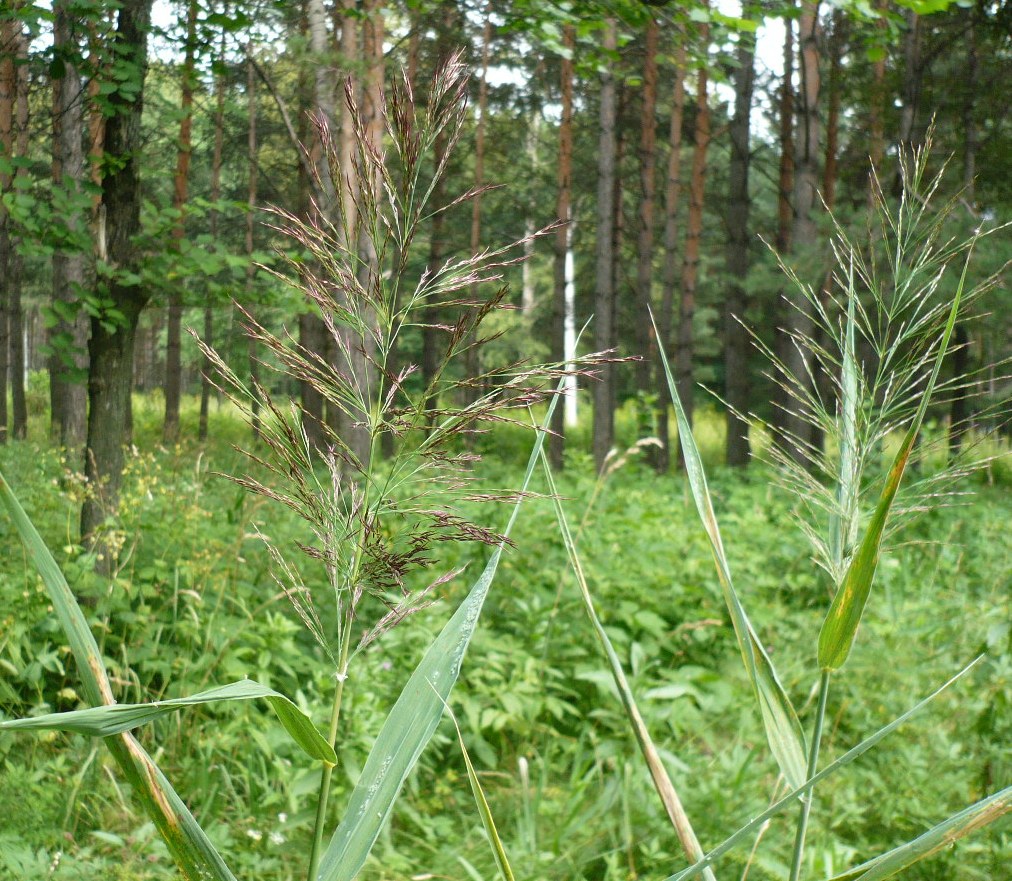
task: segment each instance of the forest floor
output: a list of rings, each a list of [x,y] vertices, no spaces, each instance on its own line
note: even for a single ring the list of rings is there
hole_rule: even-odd
[[[830,697],[823,756],[828,762],[923,698],[982,652],[986,655],[968,677],[818,791],[809,848],[811,878],[827,877],[913,836],[1012,779],[1012,635],[1010,631],[1010,540],[1012,468],[1006,460],[969,481],[958,505],[928,510],[897,537],[883,561],[857,645]],[[290,695],[323,727],[328,667],[274,581],[254,524],[282,544],[305,538],[293,517],[218,476],[246,468],[232,445],[246,442],[243,426],[224,413],[214,415],[211,445],[157,446],[157,403],[138,401],[136,450],[129,460],[118,534],[121,566],[112,580],[98,579],[74,539],[79,483],[60,451],[46,445],[40,416],[29,440],[0,449],[0,467],[83,598],[122,702],[178,696],[249,676]],[[685,864],[650,783],[579,599],[549,501],[527,501],[451,700],[518,879],[665,879]],[[779,786],[703,535],[682,475],[657,477],[637,455],[599,483],[577,439],[560,482],[599,611],[704,846],[713,846],[767,806]],[[263,706],[244,703],[191,709],[146,727],[140,735],[240,879],[302,879],[319,775]],[[120,781],[102,744],[79,735],[0,733],[0,879],[156,879],[176,877],[168,854]],[[746,471],[711,470],[715,505],[742,600],[806,726],[813,710],[816,636],[828,602],[828,585],[794,519],[797,504],[757,464]],[[410,778],[362,879],[492,879],[496,874],[452,726],[445,720]],[[73,661],[43,590],[6,519],[0,523],[0,713],[11,718],[78,706]],[[442,587],[438,602],[374,644],[357,660],[339,755],[333,815],[336,820],[383,718],[425,648],[474,579],[488,548],[447,546],[436,572],[467,565],[464,574]],[[913,869],[905,878],[944,881],[1009,878],[1012,826],[999,822]],[[751,841],[721,862],[720,878],[785,878],[794,817],[775,819],[751,856]],[[531,437],[505,426],[486,439],[480,478],[491,486],[517,486]],[[705,458],[719,460],[720,425],[714,413],[698,417]],[[489,525],[500,526],[506,512],[484,510]],[[620,424],[631,444],[634,418]]]

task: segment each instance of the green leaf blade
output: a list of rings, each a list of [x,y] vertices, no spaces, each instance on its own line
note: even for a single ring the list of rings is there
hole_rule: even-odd
[[[677,390],[663,346],[658,348],[676,415],[686,473],[697,510],[709,540],[723,594],[745,667],[756,696],[770,749],[791,788],[797,788],[805,781],[807,774],[807,753],[804,734],[796,712],[779,679],[772,662],[755,633],[735,590],[707,483],[701,457]]]
[[[828,881],[883,881],[903,871],[912,865],[952,845],[960,839],[995,821],[1012,810],[1012,785],[983,799],[961,811],[914,839],[842,874],[833,877]]]
[[[185,707],[240,700],[266,699],[291,737],[310,756],[333,766],[337,761],[334,750],[308,717],[286,696],[253,680],[242,680],[190,696],[142,704],[112,704],[73,711],[0,722],[0,730],[52,730],[73,732],[92,737],[107,737],[134,729]]]

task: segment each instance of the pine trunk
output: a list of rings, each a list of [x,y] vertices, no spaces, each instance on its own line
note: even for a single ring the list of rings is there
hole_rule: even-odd
[[[684,81],[686,62],[686,37],[684,29],[679,29],[670,114],[669,149],[665,195],[664,258],[662,277],[662,298],[658,321],[658,346],[663,348],[670,362],[673,358],[671,346],[675,292],[678,276],[678,220],[681,198],[681,152],[685,94]],[[657,398],[657,407],[655,416],[657,437],[661,444],[655,458],[655,467],[658,473],[666,473],[670,466],[670,431],[669,427],[670,393],[663,367],[659,363],[655,367],[655,391]]]
[[[135,335],[139,317],[149,297],[145,289],[116,273],[109,283],[109,297],[122,316],[113,327],[105,317],[93,318],[89,345],[90,367],[88,387],[89,398],[86,473],[92,492],[82,506],[81,535],[94,546],[102,547],[98,531],[106,518],[117,511],[123,464],[123,443],[127,436]],[[131,66],[130,89],[120,89],[106,96],[114,112],[108,117],[105,130],[105,153],[118,158],[116,163],[106,165],[102,183],[100,213],[104,218],[106,240],[99,253],[107,255],[110,265],[124,271],[136,271],[138,256],[133,241],[140,228],[141,194],[139,168],[142,145],[143,80],[147,65],[147,36],[150,22],[151,0],[125,0],[120,7],[114,41],[119,58]],[[99,568],[111,569],[107,549]]]
[[[704,209],[706,164],[710,138],[710,113],[708,103],[708,71],[702,66],[697,70],[696,97],[695,140],[689,190],[689,200],[685,246],[682,268],[677,350],[675,360],[675,374],[678,394],[690,426],[693,420],[694,404],[694,324]],[[705,46],[709,36],[709,28],[704,24],[701,28],[701,39]],[[680,454],[678,458],[680,468],[685,464]]]
[[[482,30],[482,48],[475,137],[474,172],[474,186],[476,193],[471,203],[472,212],[470,234],[470,254],[477,254],[481,246],[482,190],[484,183],[484,169],[487,107],[488,103],[488,84],[487,80],[492,29],[489,9],[487,6]],[[478,399],[482,390],[475,380],[481,373],[480,350],[476,344],[472,344],[465,352],[464,363],[466,377],[472,384],[467,386],[465,391],[467,403],[472,403]],[[470,285],[469,296],[472,302],[477,302],[480,295],[479,284]]]
[[[600,89],[597,212],[595,290],[595,347],[597,351],[609,350],[613,344],[615,195],[617,144],[616,133],[617,103],[616,84],[612,70],[613,60],[609,57],[602,72]],[[614,441],[614,364],[603,363],[599,372],[599,381],[594,385],[593,452],[596,470],[601,473]],[[615,19],[607,19],[603,34],[603,47],[606,53],[613,54],[617,47],[617,27]]]
[[[217,205],[221,197],[221,175],[224,139],[225,81],[223,73],[219,71],[215,75],[215,100],[214,133],[210,186],[210,200],[212,206],[209,213],[209,232],[216,251],[222,247],[218,239],[219,230],[218,226],[219,214]],[[213,386],[211,380],[212,366],[209,358],[204,356],[202,362],[200,405],[198,428],[198,438],[202,443],[208,436],[209,405]],[[210,293],[204,307],[202,340],[205,346],[212,347],[214,334],[214,310]],[[223,32],[218,55],[219,61],[224,64],[225,50],[225,37]]]
[[[747,369],[749,338],[743,323],[748,303],[745,281],[749,268],[749,221],[750,123],[754,83],[754,43],[744,34],[739,36],[735,73],[735,98],[734,113],[730,128],[731,147],[727,220],[728,242],[726,257],[729,285],[725,301],[724,328],[725,399],[727,404],[725,457],[728,465],[739,467],[748,464],[750,455],[749,424],[744,417],[748,410],[750,392]]]
[[[817,230],[815,216],[818,200],[821,132],[818,112],[820,89],[819,54],[819,27],[816,0],[803,0],[799,22],[799,54],[800,88],[798,93],[794,193],[794,220],[791,231],[791,250],[803,253],[814,248],[817,242]],[[784,432],[788,452],[798,461],[804,463],[810,461],[812,438],[811,425],[798,410],[798,401],[792,401],[783,417]],[[800,293],[794,292],[788,322],[792,333],[801,337],[811,337],[814,327],[811,303]],[[810,389],[810,358],[804,346],[786,344],[787,364],[801,393],[807,394]]]
[[[11,289],[19,273],[15,264],[15,232],[12,219],[3,199],[13,187],[13,175],[0,168],[0,444],[8,441],[9,419],[7,393],[9,377],[9,359],[10,347],[9,334]],[[15,61],[19,53],[19,46],[23,38],[17,20],[11,17],[0,22],[0,150],[5,157],[15,155],[15,134],[14,123],[17,94],[17,69]]]
[[[245,251],[247,260],[245,278],[245,289],[248,298],[253,292],[255,269],[253,262],[258,186],[257,94],[255,70],[251,44],[247,44],[247,115],[248,119],[247,138],[247,207],[245,229]],[[251,336],[247,336],[247,359],[249,375],[252,384],[259,384],[259,365],[255,341]],[[254,442],[259,440],[261,427],[259,398],[255,394],[251,403],[251,429]]]
[[[559,125],[559,152],[558,156],[556,217],[561,223],[554,236],[552,343],[552,360],[558,363],[566,363],[566,321],[567,257],[570,252],[571,226],[573,222],[572,207],[573,99],[574,71],[572,54],[575,46],[575,28],[566,24],[563,35],[564,45],[570,56],[560,58],[560,85],[561,115]],[[561,470],[564,464],[565,430],[565,408],[559,405],[553,413],[552,432],[549,438],[549,459],[554,469]]]
[[[179,139],[174,184],[173,207],[178,214],[173,231],[173,242],[177,253],[185,234],[184,216],[188,194],[189,172],[192,149],[192,114],[195,72],[197,5],[196,0],[187,0],[185,52],[182,71]],[[163,430],[163,443],[171,445],[178,442],[182,377],[181,348],[181,329],[184,304],[181,279],[170,291],[167,318],[166,362],[164,391],[165,407]]]
[[[651,391],[652,366],[656,360],[656,344],[650,322],[646,319],[653,305],[652,289],[653,274],[654,225],[656,190],[656,108],[658,75],[657,54],[659,38],[659,25],[652,15],[646,26],[639,160],[641,192],[637,246],[637,311],[641,319],[636,324],[636,341],[637,353],[642,359],[637,365],[636,378],[637,390],[645,395]]]
[[[67,0],[54,3],[54,51],[63,59],[62,76],[53,80],[53,185],[67,195],[63,217],[68,239],[66,246],[54,252],[52,260],[54,303],[60,304],[55,323],[49,331],[49,359],[51,418],[50,437],[64,448],[79,447],[85,442],[87,395],[84,380],[87,368],[88,317],[78,304],[80,292],[85,288],[88,278],[88,252],[83,187],[84,173],[84,113],[81,78],[76,62],[79,52],[76,22]],[[71,320],[67,314],[72,310],[77,313]]]
[[[963,198],[976,215],[975,179],[978,136],[975,107],[979,81],[979,61],[977,47],[976,8],[963,11],[967,19],[967,52],[962,113],[963,133]],[[965,434],[969,427],[970,413],[969,388],[954,388],[949,417],[949,452],[951,457],[957,456],[962,446]],[[965,323],[961,321],[955,327],[952,363],[955,377],[965,376],[970,370],[969,334]]]

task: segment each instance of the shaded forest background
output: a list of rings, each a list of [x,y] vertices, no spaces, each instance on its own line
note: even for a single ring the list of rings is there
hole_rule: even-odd
[[[271,328],[287,327],[309,349],[331,358],[321,319],[268,270],[291,243],[277,233],[266,205],[331,218],[340,207],[313,120],[324,120],[349,168],[352,134],[343,85],[346,79],[379,144],[380,95],[403,75],[424,107],[427,85],[439,60],[460,47],[472,69],[471,124],[434,201],[445,201],[470,188],[505,183],[433,218],[409,268],[418,275],[457,255],[522,238],[528,259],[509,278],[515,311],[502,325],[498,354],[562,362],[574,357],[574,332],[591,320],[580,346],[643,359],[605,366],[579,397],[593,412],[592,451],[598,470],[614,443],[614,409],[632,406],[643,435],[661,439],[652,461],[659,472],[668,469],[668,406],[653,353],[663,344],[676,368],[680,390],[690,406],[701,382],[727,403],[726,459],[732,465],[749,461],[749,431],[738,414],[752,414],[802,443],[818,443],[779,401],[749,334],[786,360],[801,358],[789,336],[812,331],[811,308],[785,285],[780,258],[828,297],[832,291],[829,209],[849,229],[866,225],[873,186],[899,197],[898,154],[921,143],[933,123],[936,162],[950,161],[946,195],[958,199],[954,234],[1003,220],[1012,202],[1007,88],[1012,10],[1007,3],[937,2],[744,5],[739,11],[694,4],[619,2],[602,4],[322,2],[158,4],[149,2],[6,3],[0,69],[0,376],[0,438],[25,436],[28,408],[50,406],[52,439],[87,453],[79,460],[94,488],[81,519],[84,536],[115,511],[124,443],[130,443],[130,390],[162,395],[165,443],[208,431],[208,409],[219,405],[193,335],[219,348],[238,371],[257,377],[267,355],[250,347],[238,330],[238,306]],[[1007,287],[1000,283],[982,306],[990,318],[958,332],[953,372],[1001,362],[1011,346]],[[399,357],[430,374],[441,331],[421,328],[403,340]],[[330,419],[311,386],[291,384],[313,439]],[[997,369],[978,371],[973,389],[991,408],[1008,392]],[[954,446],[974,414],[965,396],[935,417],[951,424]],[[979,257],[980,276],[1001,268],[1010,245],[996,238]],[[198,421],[180,423],[180,401],[199,395]],[[559,409],[552,457],[561,466],[566,425]],[[543,237],[534,234],[559,218],[570,222]],[[575,397],[565,413],[570,426],[577,419]],[[448,321],[434,302],[432,325]]]

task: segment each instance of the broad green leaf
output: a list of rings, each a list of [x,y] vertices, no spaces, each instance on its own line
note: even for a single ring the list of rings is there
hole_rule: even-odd
[[[456,718],[448,703],[445,708],[452,721],[458,737],[458,742],[464,759],[471,788],[481,820],[490,844],[497,867],[504,881],[516,881],[513,873],[504,847],[497,830],[492,813],[465,744]]]
[[[935,388],[939,374],[957,319],[972,251],[971,245],[949,313],[930,376],[917,409],[894,459],[867,529],[835,595],[820,632],[818,646],[818,663],[823,670],[837,670],[844,664],[851,650],[872,586],[880,554],[882,540],[893,504]]]
[[[586,611],[610,666],[611,678],[624,708],[662,804],[686,854],[691,861],[698,861],[704,855],[700,843],[641,714],[619,657],[596,611],[583,568],[554,479],[547,457],[542,453],[542,462],[549,492],[554,504],[558,524]],[[712,871],[706,869],[708,881],[713,881]]]
[[[686,471],[695,504],[709,540],[724,598],[747,672],[757,699],[770,748],[788,784],[793,788],[799,787],[806,779],[807,763],[805,738],[795,710],[781,684],[771,661],[756,634],[735,591],[700,456],[692,431],[679,397],[663,347],[658,348],[677,419],[679,440],[682,448]]]
[[[932,855],[1012,811],[1012,785],[981,800],[934,827],[917,838],[844,873],[833,877],[830,881],[881,881],[897,874],[915,863]]]
[[[409,679],[383,724],[349,800],[345,815],[334,834],[322,858],[317,878],[321,881],[352,881],[361,869],[389,814],[404,782],[436,729],[446,701],[455,682],[503,552],[503,545],[494,549],[484,570],[450,620],[430,646]],[[543,427],[539,428],[520,492],[527,490],[557,399],[556,395],[550,404]],[[508,537],[519,514],[522,499],[517,502],[503,535]]]
[[[106,740],[109,749],[161,835],[184,878],[194,881],[236,881],[234,877],[200,826],[164,776],[138,741],[128,732]],[[56,562],[4,478],[0,474],[0,501],[9,513],[30,558],[43,580],[74,655],[86,700],[94,704],[113,704],[114,700],[109,681],[98,647],[79,606]]]
[[[928,696],[844,754],[747,823],[695,864],[663,880],[666,881],[688,881],[703,872],[739,844],[751,839],[769,820],[788,808],[796,804],[798,799],[822,781],[838,771],[872,748],[916,714],[942,693],[972,670],[981,660],[983,656],[978,656],[961,671]]]
[[[334,750],[308,717],[287,697],[253,680],[242,680],[191,696],[139,704],[114,704],[23,719],[0,722],[0,729],[45,730],[68,731],[95,737],[105,737],[133,729],[184,707],[220,702],[263,698],[271,705],[282,724],[299,746],[310,756],[331,765],[337,764]]]

